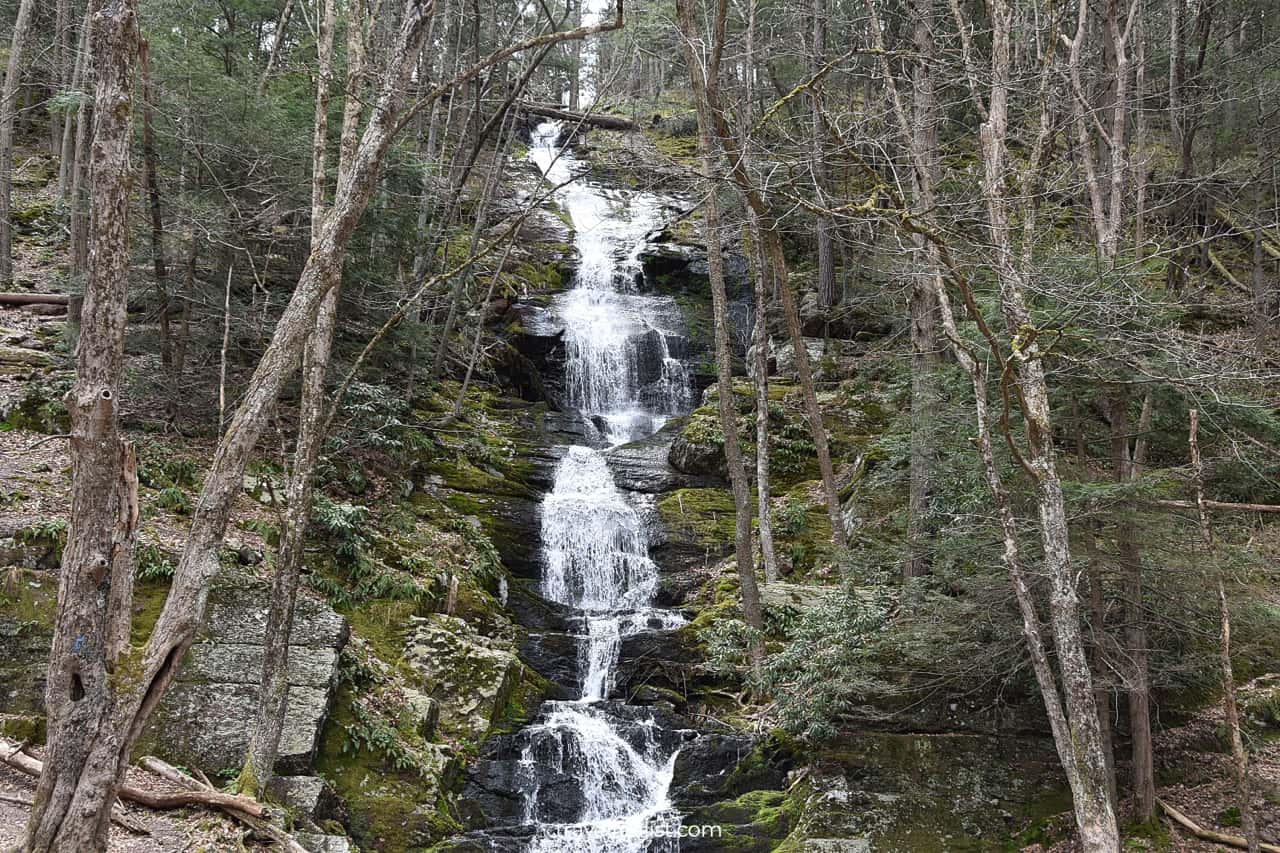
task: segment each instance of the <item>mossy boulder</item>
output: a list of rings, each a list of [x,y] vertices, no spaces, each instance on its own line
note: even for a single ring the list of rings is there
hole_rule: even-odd
[[[462,619],[437,612],[421,619],[409,640],[404,655],[404,663],[409,672],[410,681],[424,694],[440,702],[440,729],[451,736],[477,742],[503,722],[523,675],[523,666],[511,645],[481,635]]]
[[[794,785],[795,827],[779,850],[803,851],[820,839],[858,840],[871,853],[917,853],[1017,849],[1016,838],[1037,828],[1046,819],[1071,807],[1051,743],[1042,739],[964,735],[894,734],[863,732],[846,734],[839,743],[817,752]]]

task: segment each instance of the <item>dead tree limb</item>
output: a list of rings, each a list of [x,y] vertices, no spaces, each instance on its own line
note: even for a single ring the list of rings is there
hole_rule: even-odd
[[[268,813],[261,804],[254,800],[210,789],[198,788],[175,792],[161,792],[145,791],[125,784],[117,791],[121,799],[154,809],[168,809],[189,806],[208,806],[235,812],[237,817],[243,815],[257,820],[266,817]],[[21,751],[21,745],[0,737],[0,760],[23,773],[38,778],[43,768],[41,761]]]
[[[257,812],[243,810],[241,805],[219,805],[231,817],[249,827],[255,834],[270,839],[288,853],[309,853],[292,836],[266,819],[266,813],[256,801],[243,797],[226,794],[214,790],[212,786],[181,771],[164,761],[153,756],[144,756],[138,763],[142,768],[170,782],[186,789],[188,794],[208,796],[213,794],[255,807]]]
[[[29,305],[34,304],[69,305],[70,297],[65,294],[6,292],[0,292],[0,305]]]
[[[1156,802],[1163,811],[1175,822],[1192,835],[1203,840],[1240,849],[1247,849],[1247,843],[1244,838],[1217,832],[1203,827],[1162,799],[1157,798]],[[1271,853],[1280,853],[1280,846],[1263,842],[1259,846],[1259,850]]]

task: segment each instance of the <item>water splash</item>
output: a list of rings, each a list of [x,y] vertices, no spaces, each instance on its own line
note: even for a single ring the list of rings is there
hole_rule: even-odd
[[[646,631],[669,630],[683,623],[681,615],[652,607],[659,579],[640,512],[616,486],[601,451],[575,445],[557,464],[553,487],[542,504],[543,597],[582,610],[587,633],[580,638],[578,667],[584,681],[578,701],[546,703],[540,721],[521,730],[521,756],[516,774],[521,790],[524,822],[537,828],[527,849],[533,853],[590,850],[605,853],[677,853],[680,818],[668,799],[676,755],[650,715],[632,708],[626,721],[613,717],[605,702],[615,686],[620,652],[625,639]],[[679,336],[673,300],[634,293],[645,235],[660,222],[661,203],[650,195],[606,191],[581,181],[559,191],[557,198],[572,220],[580,263],[572,289],[556,298],[553,310],[565,324],[566,384],[569,403],[598,425],[609,444],[619,444],[652,434],[672,415],[687,411],[692,405],[691,372],[670,346]],[[557,148],[562,128],[549,121],[536,128],[529,157],[551,181],[560,183],[573,174],[577,164]],[[539,785],[543,773],[575,779],[583,799],[574,823],[551,823],[547,817],[561,805]]]

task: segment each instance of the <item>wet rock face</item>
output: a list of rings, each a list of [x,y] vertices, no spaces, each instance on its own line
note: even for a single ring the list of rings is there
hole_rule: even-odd
[[[519,682],[522,668],[514,650],[501,642],[481,635],[463,619],[438,613],[422,618],[407,644],[404,659],[419,689],[440,702],[440,727],[455,736],[479,740],[500,720]]]
[[[146,727],[140,742],[144,750],[154,752],[168,760],[212,772],[237,769],[242,763],[249,736],[249,722],[255,718],[263,658],[268,591],[258,583],[248,587],[221,585],[212,591],[201,636],[185,657],[176,679]],[[305,595],[298,598],[289,657],[289,696],[276,771],[285,774],[303,774],[311,767],[337,676],[338,657],[349,636],[347,621],[326,605]]]
[[[704,475],[677,466],[671,458],[670,448],[679,440],[685,418],[673,418],[660,430],[647,438],[611,449],[607,455],[611,472],[618,487],[627,491],[648,494],[660,494],[682,488],[696,488],[715,484],[712,479]]]
[[[543,822],[568,823],[578,820],[587,804],[580,765],[582,745],[562,737],[564,731],[538,730],[558,703],[547,703],[526,729],[516,733],[494,736],[482,744],[480,757],[468,765],[459,808],[464,824],[476,830],[481,827],[498,828],[499,833],[524,823],[527,817]],[[608,718],[614,730],[638,753],[650,752],[669,753],[694,735],[689,720],[659,708],[641,708],[610,701],[595,707],[597,713]],[[536,815],[525,815],[526,800],[521,792],[538,791]]]
[[[682,433],[676,436],[671,444],[668,458],[672,467],[679,471],[688,474],[722,479],[727,478],[727,462],[722,444],[692,441]]]

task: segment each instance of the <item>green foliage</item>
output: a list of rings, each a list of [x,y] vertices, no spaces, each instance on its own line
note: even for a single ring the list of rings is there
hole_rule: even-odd
[[[166,580],[172,578],[175,568],[173,563],[157,546],[150,544],[144,544],[138,548],[136,558],[136,574],[138,578],[149,581]]]
[[[179,488],[174,486],[167,486],[160,490],[156,497],[156,504],[162,508],[172,511],[180,515],[189,515],[193,509],[193,505],[189,496]]]
[[[166,454],[159,458],[152,458],[148,448],[144,448],[144,455],[138,466],[138,478],[140,483],[151,488],[162,489],[169,487],[188,489],[196,487],[199,481],[199,469],[195,461],[189,458],[169,455],[163,448],[156,452]]]
[[[61,519],[50,519],[37,522],[19,529],[14,533],[13,538],[17,544],[48,549],[60,554],[66,546],[68,527],[68,523]]]
[[[395,769],[401,771],[410,771],[424,778],[437,769],[433,764],[424,761],[420,755],[405,744],[402,730],[371,710],[364,701],[357,699],[350,704],[354,720],[344,726],[346,738],[341,749],[344,755],[362,750],[379,756]]]
[[[762,694],[774,697],[780,723],[788,731],[816,741],[836,735],[839,717],[851,709],[868,684],[874,680],[874,639],[885,627],[890,602],[882,593],[847,586],[833,592],[820,604],[793,622],[791,638],[780,650],[767,658],[759,684]]]

